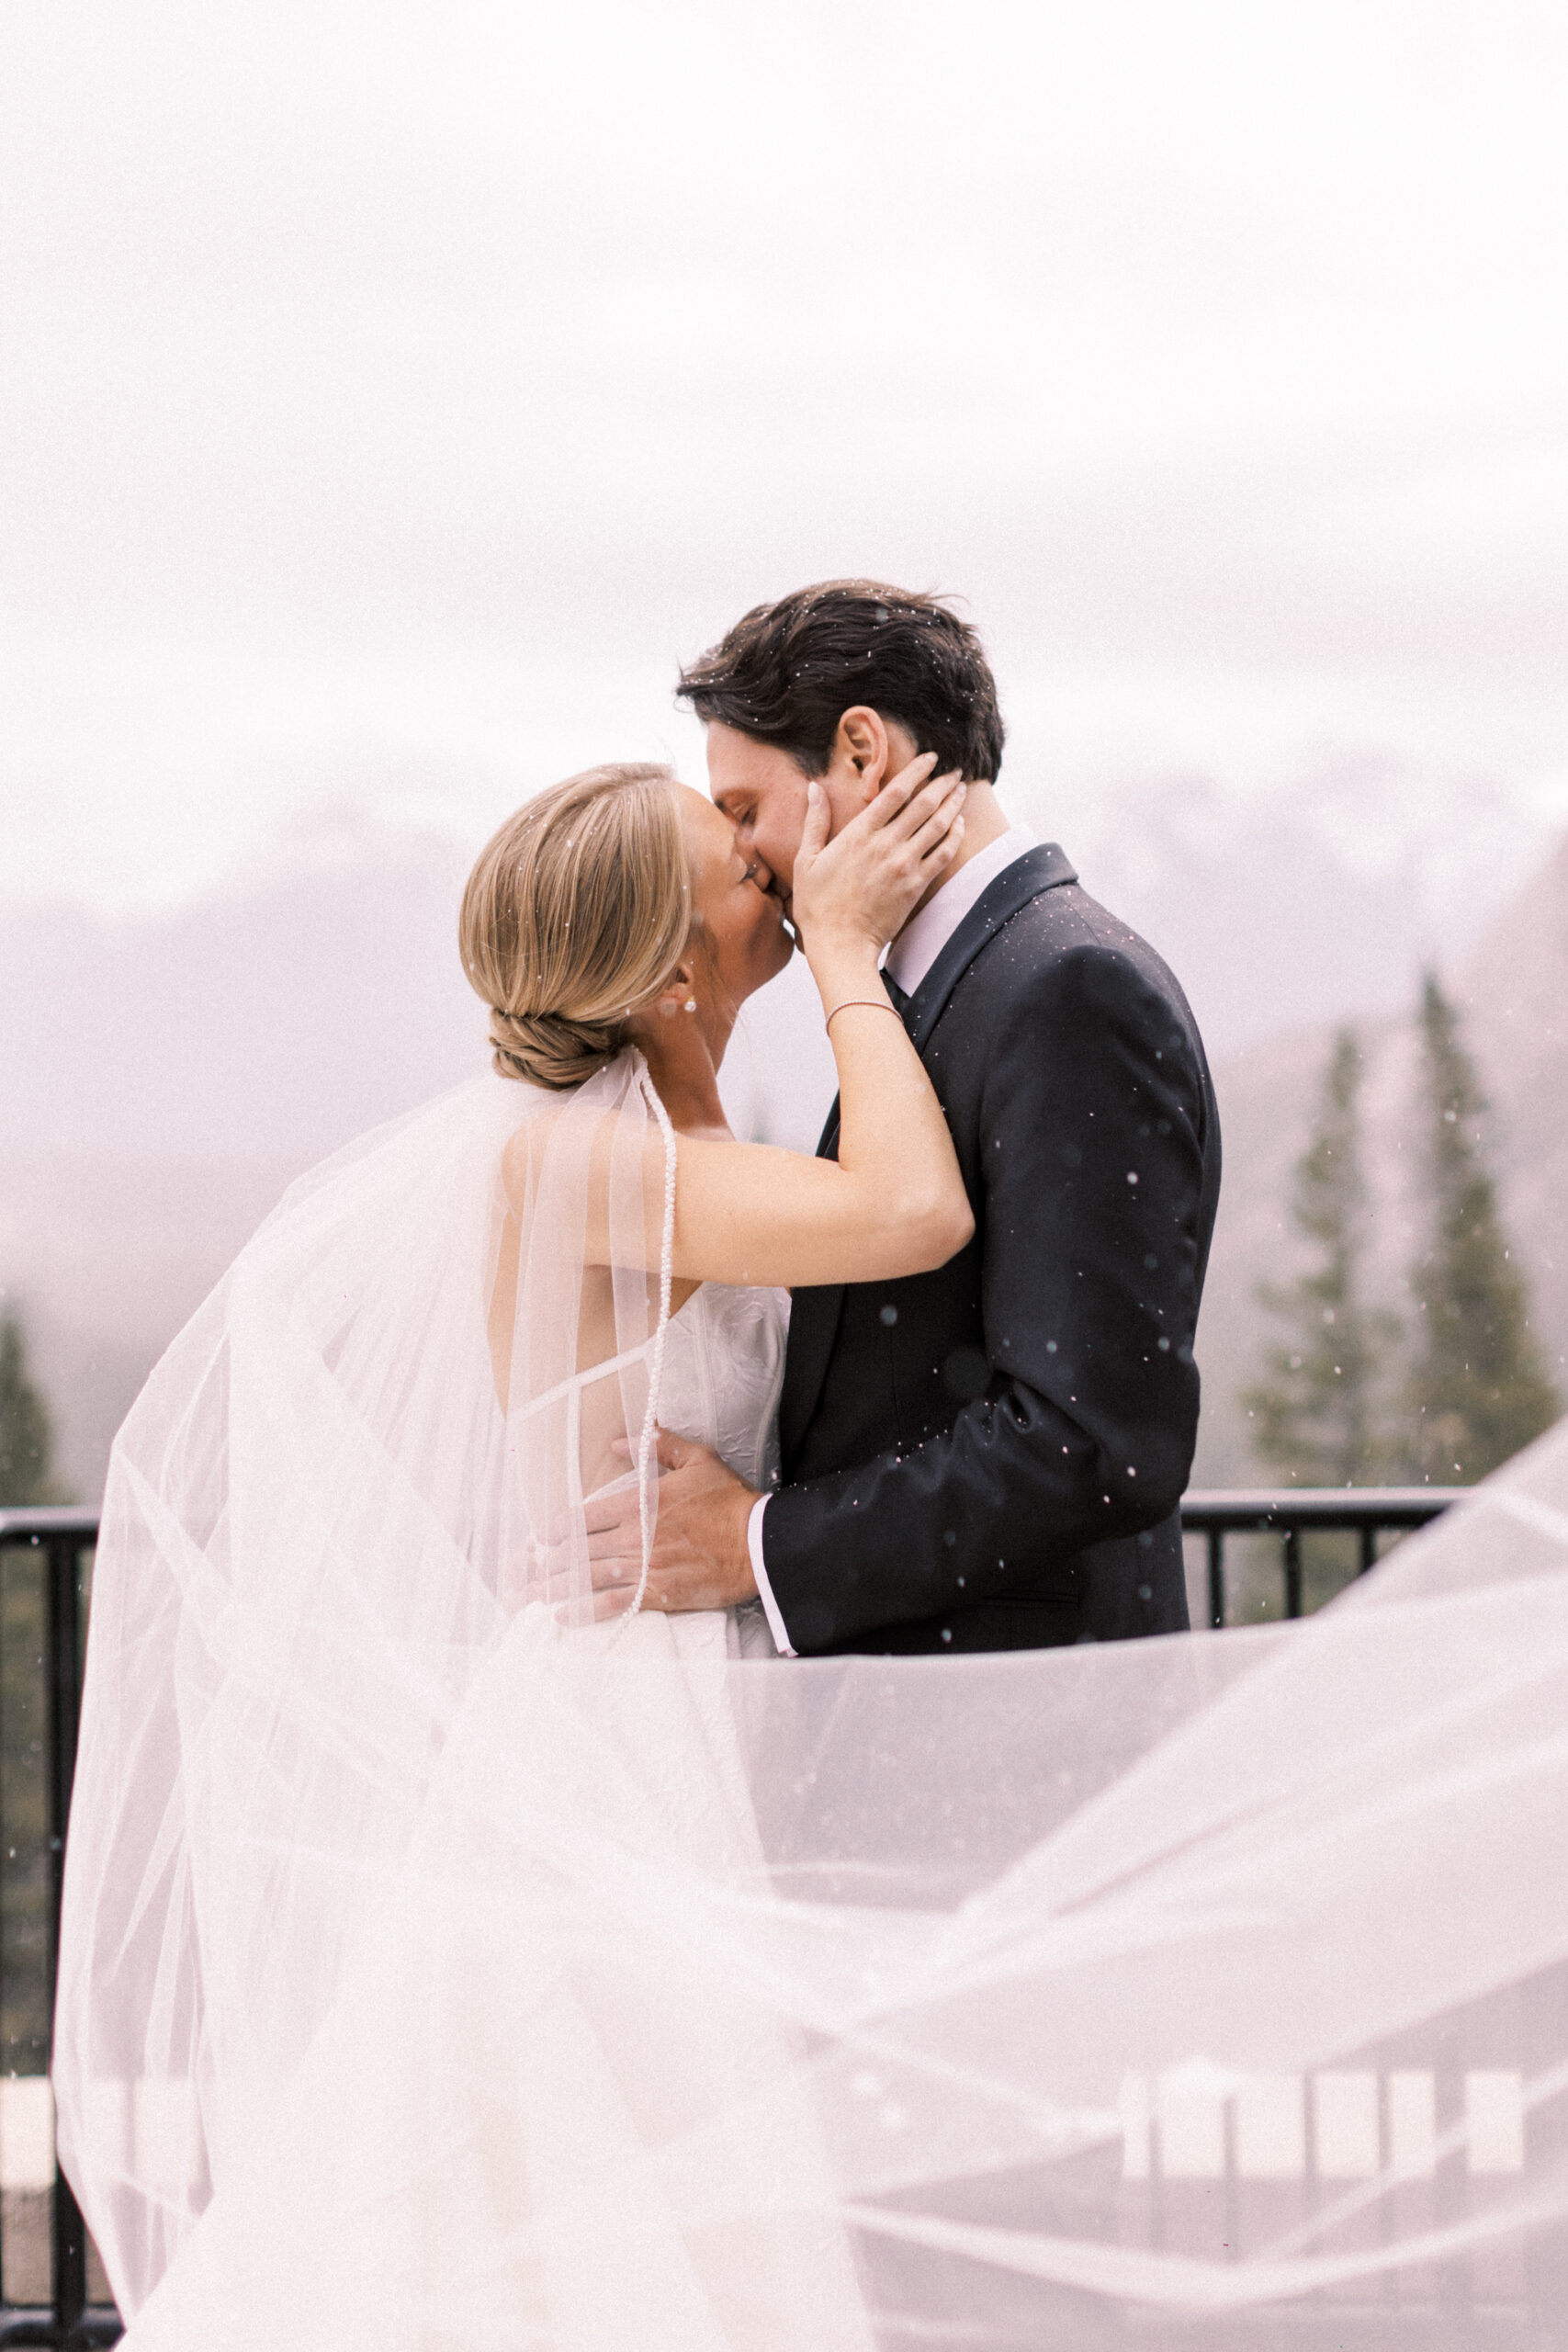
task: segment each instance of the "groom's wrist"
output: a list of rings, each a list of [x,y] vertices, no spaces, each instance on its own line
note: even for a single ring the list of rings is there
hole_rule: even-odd
[[[775,1647],[782,1656],[794,1657],[797,1654],[790,1638],[768,1577],[763,1546],[763,1519],[770,1498],[765,1494],[757,1497],[749,1512],[746,1532],[751,1569],[757,1590]]]

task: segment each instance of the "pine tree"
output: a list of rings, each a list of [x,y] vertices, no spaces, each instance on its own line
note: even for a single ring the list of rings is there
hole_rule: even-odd
[[[8,1307],[0,1313],[0,1508],[44,1504],[62,1499],[52,1479],[53,1432],[48,1407],[29,1376],[24,1332],[18,1316]]]
[[[1384,1462],[1377,1419],[1378,1377],[1397,1326],[1387,1313],[1371,1306],[1365,1293],[1368,1204],[1359,1145],[1360,1045],[1355,1032],[1346,1027],[1334,1039],[1314,1130],[1293,1177],[1292,1217],[1314,1254],[1309,1269],[1289,1289],[1260,1285],[1259,1301],[1289,1327],[1289,1341],[1269,1352],[1266,1380],[1246,1393],[1242,1400],[1255,1419],[1254,1445],[1264,1462],[1293,1483],[1342,1487],[1377,1479]]]
[[[1527,1285],[1506,1243],[1485,1152],[1485,1104],[1461,1035],[1458,1013],[1430,973],[1423,987],[1420,1023],[1428,1132],[1426,1170],[1430,1217],[1427,1245],[1409,1277],[1420,1317],[1420,1351],[1411,1373],[1409,1396],[1413,1433],[1409,1468],[1433,1483],[1470,1483],[1485,1476],[1551,1424],[1562,1408],[1529,1323]]]

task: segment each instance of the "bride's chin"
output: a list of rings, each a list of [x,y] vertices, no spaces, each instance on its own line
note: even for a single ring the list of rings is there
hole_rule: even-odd
[[[765,940],[748,958],[750,969],[744,984],[732,1000],[738,1006],[778,977],[785,968],[795,952],[796,943],[794,933],[787,926],[781,911]]]

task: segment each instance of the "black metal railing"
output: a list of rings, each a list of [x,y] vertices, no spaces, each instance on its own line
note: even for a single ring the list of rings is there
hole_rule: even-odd
[[[16,1731],[8,1724],[0,1804],[18,1804],[18,1783],[36,1765],[41,1783],[41,1838],[46,1867],[31,1905],[27,1885],[0,1925],[27,1939],[29,1909],[42,1908],[43,2005],[51,2010],[56,1969],[65,1841],[77,1745],[88,1559],[98,1536],[96,1515],[68,1509],[0,1510],[0,1555],[31,1572],[28,1589],[5,1590],[0,1638],[13,1655],[0,1654],[0,1710],[23,1719]],[[114,2344],[122,2329],[112,2303],[89,2303],[87,2236],[74,2196],[56,2164],[48,2199],[48,2301],[12,2295],[13,2265],[6,2240],[6,2204],[17,2212],[14,2197],[0,2204],[0,2346],[50,2346],[69,2352]],[[47,2047],[48,2015],[28,2030],[26,2021],[8,2030],[8,2062],[19,2039]],[[41,1740],[28,1736],[36,1715]]]
[[[62,1509],[0,1510],[0,1709],[25,1718],[20,1737],[8,1727],[0,1764],[0,1807],[16,1800],[7,1781],[28,1774],[37,1815],[30,1843],[45,1859],[11,1918],[0,1905],[0,1996],[17,1949],[34,1932],[38,2015],[27,2031],[9,2033],[8,2064],[25,2041],[36,2069],[46,2064],[55,1976],[66,1832],[75,1760],[88,1580],[98,1525],[95,1514]],[[1462,1489],[1411,1489],[1194,1491],[1182,1503],[1183,1532],[1206,1544],[1208,1623],[1218,1628],[1227,1623],[1226,1541],[1262,1534],[1279,1537],[1284,1615],[1304,1613],[1303,1540],[1316,1534],[1355,1539],[1349,1574],[1361,1574],[1376,1563],[1381,1541],[1424,1525],[1448,1509]],[[93,2282],[104,2291],[89,2301],[89,2271],[97,2272],[76,2199],[55,2163],[51,2188],[34,2200],[47,2203],[47,2299],[13,2293],[6,2234],[11,2197],[0,2212],[0,2352],[23,2345],[75,2352],[114,2344],[122,2330],[99,2273]],[[16,1855],[20,1842],[8,1826],[0,1849]]]
[[[1403,1535],[1437,1519],[1468,1490],[1456,1487],[1404,1487],[1190,1490],[1183,1499],[1181,1510],[1183,1535],[1203,1538],[1206,1545],[1206,1624],[1218,1630],[1229,1623],[1224,1547],[1228,1537],[1269,1534],[1280,1537],[1279,1566],[1282,1582],[1282,1613],[1288,1619],[1309,1613],[1304,1604],[1303,1539],[1310,1534],[1354,1538],[1353,1554],[1337,1576],[1338,1584],[1369,1571],[1380,1558],[1380,1538]]]

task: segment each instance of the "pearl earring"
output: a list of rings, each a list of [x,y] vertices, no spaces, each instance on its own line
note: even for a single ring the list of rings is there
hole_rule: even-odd
[[[697,1009],[696,1001],[689,997],[684,1002],[682,1010],[688,1014],[694,1014]]]

